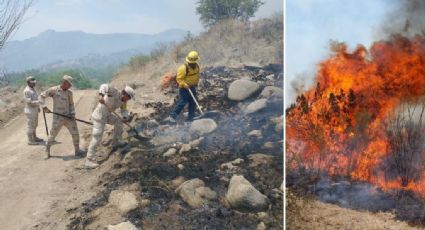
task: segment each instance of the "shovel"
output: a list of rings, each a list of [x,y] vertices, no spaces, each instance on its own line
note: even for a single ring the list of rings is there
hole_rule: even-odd
[[[196,120],[204,118],[213,118],[218,117],[222,114],[218,111],[208,111],[204,113],[200,107],[200,106],[193,93],[190,88],[187,88],[198,109],[201,115],[193,118]]]
[[[48,112],[59,116],[65,117],[69,119],[75,119],[77,121],[91,125],[93,125],[93,123],[83,120],[79,119],[66,115],[54,112]],[[46,133],[47,131],[47,124],[46,126]]]
[[[131,129],[127,132],[130,133],[134,133],[133,137],[134,137],[140,141],[147,141],[151,140],[151,137],[147,137],[143,135],[139,135],[141,134],[132,126],[126,122],[122,120],[120,116],[114,111],[111,112],[119,119],[119,120],[130,128]]]

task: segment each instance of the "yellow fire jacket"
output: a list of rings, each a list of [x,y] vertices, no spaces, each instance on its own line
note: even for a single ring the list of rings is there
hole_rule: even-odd
[[[182,86],[183,81],[184,82],[190,86],[197,86],[199,81],[200,68],[198,64],[195,69],[192,69],[189,65],[185,64],[183,64],[178,68],[177,73],[176,80],[180,88],[184,88]]]

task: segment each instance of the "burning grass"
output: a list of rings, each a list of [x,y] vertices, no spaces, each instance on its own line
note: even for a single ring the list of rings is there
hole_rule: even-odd
[[[396,209],[397,217],[418,224],[423,224],[424,216],[423,211],[410,205],[413,200],[422,208],[425,195],[425,169],[422,165],[425,154],[423,120],[425,84],[425,37],[419,36],[408,38],[396,34],[388,40],[374,43],[369,50],[360,45],[351,53],[343,43],[334,43],[332,47],[333,55],[321,63],[316,76],[316,86],[299,96],[296,101],[287,111],[286,127],[287,149],[286,153],[289,178],[293,179],[291,183],[296,184],[303,181],[302,177],[307,175],[306,184],[314,185],[322,179],[331,178],[334,184],[344,180],[349,184],[348,189],[341,191],[348,194],[364,194],[371,193],[369,197],[355,201],[352,195],[349,207],[354,208],[366,200],[378,206],[381,201],[371,199],[371,194],[378,194],[379,199],[389,196],[383,203],[388,205],[384,210]],[[372,208],[362,207],[367,210],[377,211]],[[353,192],[361,187],[362,192]],[[322,188],[327,194],[329,188]],[[345,206],[339,200],[338,205]],[[365,186],[373,186],[364,190]]]

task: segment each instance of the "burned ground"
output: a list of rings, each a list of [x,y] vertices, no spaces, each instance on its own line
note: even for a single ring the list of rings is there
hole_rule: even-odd
[[[95,210],[105,208],[111,191],[136,183],[140,186],[140,196],[151,201],[148,206],[135,209],[121,217],[122,222],[128,220],[139,227],[149,229],[255,229],[261,221],[270,229],[283,229],[283,207],[281,186],[283,179],[283,127],[282,123],[273,123],[271,118],[283,119],[283,98],[268,98],[268,105],[265,109],[250,115],[243,115],[243,108],[250,102],[257,98],[261,90],[242,102],[233,102],[226,97],[230,82],[244,77],[260,84],[260,90],[266,86],[275,86],[282,87],[283,82],[281,65],[270,65],[265,67],[253,67],[235,68],[217,67],[204,69],[199,89],[199,102],[206,111],[217,110],[221,112],[221,116],[215,119],[218,127],[213,133],[206,135],[199,146],[189,151],[167,158],[162,155],[168,149],[195,139],[199,137],[189,132],[189,124],[179,120],[176,126],[165,125],[151,126],[145,124],[150,120],[162,121],[167,115],[174,105],[160,102],[149,102],[145,106],[155,109],[150,117],[136,117],[132,124],[151,130],[157,140],[153,145],[130,140],[127,146],[113,152],[108,160],[114,168],[100,178],[99,185],[104,187],[103,191],[74,210],[70,210],[71,217],[68,229],[90,229],[100,227],[98,219],[103,217],[94,214]],[[267,211],[268,217],[260,219],[256,213],[240,212],[231,208],[225,198],[230,178],[235,174],[244,176],[257,189],[271,201]],[[193,208],[186,204],[175,191],[171,181],[181,176],[186,180],[198,178],[218,194],[218,200],[198,208]],[[273,157],[271,162],[255,162],[247,156],[260,153]],[[232,169],[224,169],[220,167],[223,163],[232,161],[238,158],[244,159],[242,164]],[[259,138],[247,134],[253,130],[261,130],[262,134]],[[179,168],[179,164],[185,167]]]

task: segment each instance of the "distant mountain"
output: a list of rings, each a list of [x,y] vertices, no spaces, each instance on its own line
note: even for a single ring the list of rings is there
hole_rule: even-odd
[[[174,29],[151,35],[143,34],[118,33],[114,34],[91,34],[79,31],[65,32],[57,32],[52,30],[48,30],[39,34],[38,36],[21,41],[10,41],[0,52],[0,68],[5,69],[9,72],[15,72],[49,66],[84,65],[91,65],[94,63],[117,64],[127,61],[129,57],[142,53],[148,53],[155,48],[158,43],[166,43],[174,41],[178,42],[183,39],[187,31],[177,29]],[[83,63],[87,60],[92,63]]]

